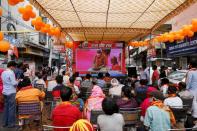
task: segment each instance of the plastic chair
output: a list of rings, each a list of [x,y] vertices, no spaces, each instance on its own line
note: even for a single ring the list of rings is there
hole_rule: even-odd
[[[70,127],[57,126],[47,125],[43,125],[43,130],[46,131],[53,131],[53,129],[70,129]]]
[[[102,114],[106,114],[101,110],[92,110],[91,112],[90,121],[93,125],[97,125],[97,117]]]
[[[20,118],[20,117],[19,118],[19,125],[23,126],[22,122],[22,120],[24,124],[26,120],[29,120],[33,118],[33,119],[37,119],[40,120],[40,124],[42,124],[42,114],[40,102],[36,101],[30,101],[28,102],[21,102],[17,104],[17,106],[18,116],[26,116],[26,117],[23,118],[23,117]]]
[[[187,112],[189,108],[188,106],[184,106],[181,108],[180,108],[176,106],[177,107],[170,107],[170,108],[172,111],[177,122],[178,121],[185,121],[187,116]]]
[[[138,126],[140,123],[141,112],[141,108],[120,108],[120,112],[123,116],[124,117],[125,125],[124,127],[128,130],[130,130],[130,128],[134,128]]]

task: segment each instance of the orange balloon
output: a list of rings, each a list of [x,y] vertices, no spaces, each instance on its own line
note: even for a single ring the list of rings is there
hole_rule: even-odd
[[[1,42],[4,38],[4,35],[1,31],[0,33],[0,40]]]
[[[17,0],[8,0],[8,4],[12,6],[14,6],[20,2]]]
[[[57,26],[55,29],[55,34],[58,38],[61,34],[61,32],[59,28]]]
[[[22,17],[24,21],[29,21],[30,18],[29,15],[23,14],[23,16]]]
[[[3,52],[7,52],[10,48],[10,43],[7,41],[0,41],[0,51]]]
[[[26,8],[28,10],[33,10],[33,7],[30,5],[26,5],[25,9]]]
[[[3,14],[3,10],[0,6],[0,16],[4,15]]]
[[[66,45],[67,48],[73,48],[73,42],[67,42]]]
[[[188,37],[193,37],[194,36],[194,32],[190,31],[188,34]]]
[[[38,32],[39,31],[41,30],[41,27],[36,25],[35,28]]]
[[[197,17],[196,19],[192,19],[192,24],[193,26],[197,26]]]
[[[36,20],[34,18],[31,22],[31,24],[35,26],[36,24]]]
[[[31,12],[30,16],[31,18],[35,18],[36,16],[37,15],[33,12]]]
[[[18,10],[19,13],[22,14],[25,12],[25,8],[21,7],[19,7]]]

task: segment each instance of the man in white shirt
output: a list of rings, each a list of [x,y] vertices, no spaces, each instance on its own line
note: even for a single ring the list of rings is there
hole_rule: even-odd
[[[3,84],[3,93],[2,91],[4,98],[4,105],[3,120],[3,125],[4,127],[13,128],[15,127],[16,117],[16,103],[15,99],[16,93],[16,87],[18,83],[18,82],[15,77],[14,70],[17,64],[13,61],[9,61],[7,65],[7,69],[4,71],[3,72],[1,76]]]
[[[171,106],[169,107],[176,108],[183,108],[183,102],[180,97],[177,96],[176,93],[177,90],[176,87],[173,86],[169,86],[168,89],[168,99],[167,97],[164,101],[164,105]]]

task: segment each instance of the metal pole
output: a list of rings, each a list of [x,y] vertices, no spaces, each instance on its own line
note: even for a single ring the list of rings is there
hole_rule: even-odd
[[[58,76],[60,72],[60,54],[59,52],[59,56],[58,65]]]
[[[148,59],[149,71],[149,84],[152,84],[151,77],[151,62],[149,57]],[[150,38],[149,36],[150,40],[150,44],[152,44],[151,42],[152,36],[152,31],[150,34]],[[153,45],[151,45],[151,46],[152,46]]]
[[[131,64],[130,58],[131,59],[130,55],[129,46],[128,47],[128,52],[129,58],[128,56],[129,60],[129,67]]]

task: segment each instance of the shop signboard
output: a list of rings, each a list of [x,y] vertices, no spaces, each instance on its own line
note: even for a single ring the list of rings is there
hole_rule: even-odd
[[[193,36],[195,37],[190,38],[186,38],[185,40],[178,42],[170,43],[166,43],[166,48],[168,58],[169,57],[182,56],[186,56],[192,54],[196,54],[197,52],[197,35]]]

